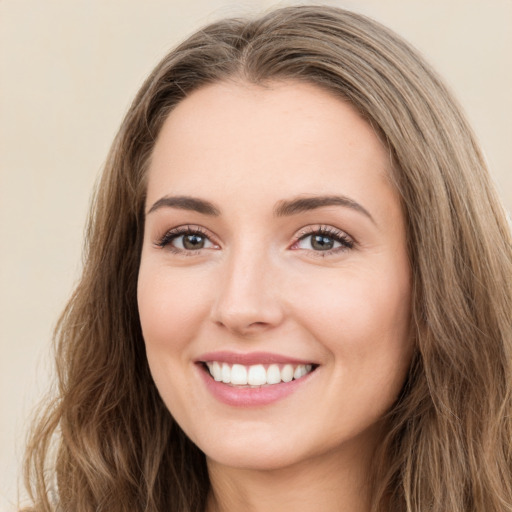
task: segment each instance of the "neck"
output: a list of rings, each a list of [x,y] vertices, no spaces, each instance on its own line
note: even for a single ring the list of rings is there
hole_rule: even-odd
[[[226,466],[208,459],[208,469],[211,483],[206,512],[233,512],[243,510],[247,512],[259,512],[277,509],[281,512],[309,512],[314,509],[324,512],[368,512],[370,508],[370,498],[369,479],[372,454],[359,449],[341,452],[337,450],[320,457],[312,458],[286,467],[273,469],[243,469]]]

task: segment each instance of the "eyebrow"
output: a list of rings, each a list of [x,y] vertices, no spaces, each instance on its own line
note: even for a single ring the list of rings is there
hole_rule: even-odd
[[[370,219],[374,224],[375,221],[370,213],[362,205],[351,199],[345,196],[335,195],[330,195],[326,196],[319,196],[303,197],[286,201],[279,201],[274,209],[274,214],[279,217],[284,216],[289,216],[327,206],[340,206],[349,208],[361,213]]]
[[[195,198],[188,196],[165,196],[155,202],[149,210],[148,213],[149,214],[163,207],[168,207],[186,210],[195,211],[202,214],[213,216],[220,216],[220,210],[215,207],[211,202],[201,199]]]
[[[329,195],[325,196],[320,196],[302,197],[290,200],[283,200],[278,202],[274,208],[274,215],[277,217],[291,216],[300,213],[328,206],[340,206],[352,209],[366,216],[375,224],[375,221],[370,213],[361,205],[352,199],[345,196],[335,195]],[[197,212],[205,215],[218,216],[222,213],[215,205],[208,201],[190,196],[164,196],[153,204],[147,213],[149,214],[161,208],[166,207],[175,208]]]

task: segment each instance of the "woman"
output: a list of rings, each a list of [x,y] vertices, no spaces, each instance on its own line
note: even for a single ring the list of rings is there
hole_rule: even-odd
[[[430,68],[396,35],[365,17],[329,7],[282,8],[256,20],[225,20],[203,28],[162,60],[136,96],[114,143],[93,205],[83,277],[56,330],[60,394],[36,426],[28,454],[27,477],[36,510],[121,510],[226,511],[230,510],[499,511],[512,510],[511,447],[512,248],[510,231],[473,136],[453,99]],[[57,433],[55,459],[49,447]]]

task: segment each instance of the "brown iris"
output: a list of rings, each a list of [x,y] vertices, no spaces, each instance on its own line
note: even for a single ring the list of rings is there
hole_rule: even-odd
[[[330,237],[318,234],[311,237],[311,245],[313,249],[323,251],[328,250],[333,248],[334,244],[334,240]]]
[[[187,235],[183,235],[183,247],[188,250],[201,249],[204,247],[205,241],[205,237],[197,234],[189,234]]]

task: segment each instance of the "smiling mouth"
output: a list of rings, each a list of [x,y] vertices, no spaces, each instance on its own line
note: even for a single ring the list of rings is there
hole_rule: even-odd
[[[202,362],[206,370],[214,380],[235,387],[253,387],[270,386],[282,383],[287,383],[302,378],[315,370],[318,365],[312,364],[257,364],[248,366],[240,364],[230,364],[225,362],[215,361]]]

